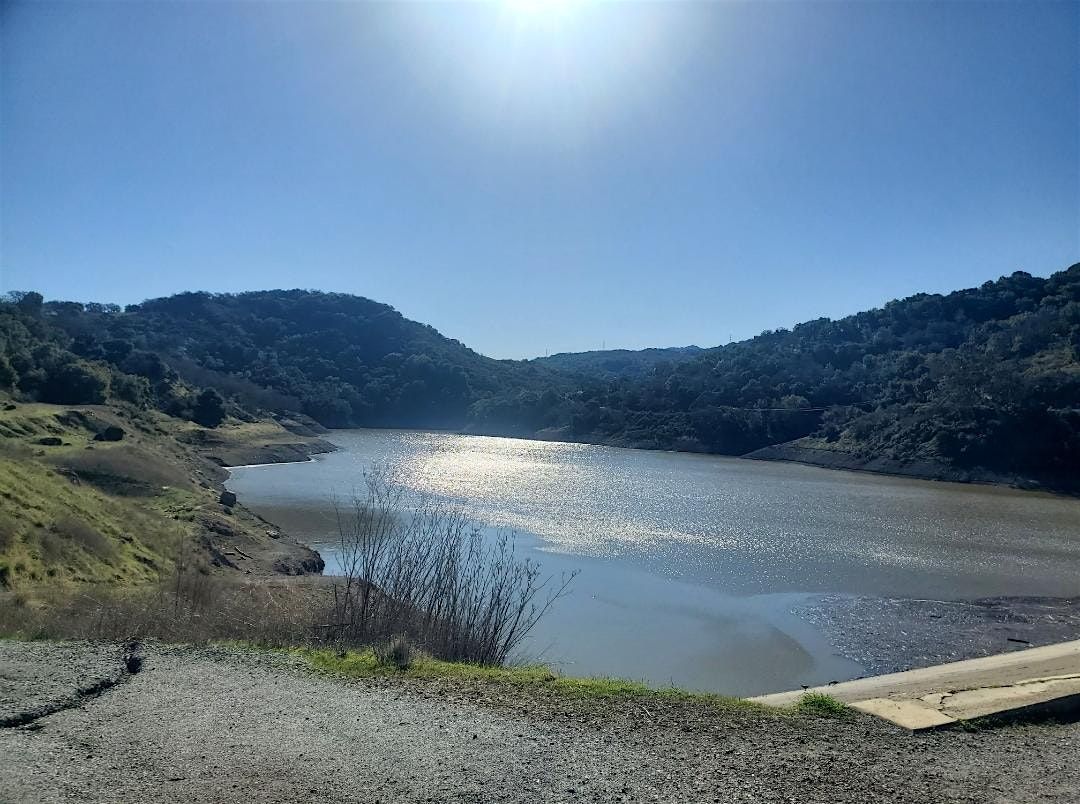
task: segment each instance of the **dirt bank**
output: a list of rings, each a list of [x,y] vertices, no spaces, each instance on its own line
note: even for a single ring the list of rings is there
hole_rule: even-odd
[[[706,704],[659,699],[570,700],[498,685],[469,686],[452,682],[347,681],[313,674],[293,659],[220,650],[149,648],[141,672],[91,700],[17,728],[0,729],[0,800],[16,802],[156,800],[222,802],[285,801],[440,802],[631,801],[790,802],[1072,802],[1080,788],[1080,725],[1030,724],[969,732],[960,730],[913,736],[863,715],[844,720],[774,714],[753,709],[720,711]],[[72,646],[0,642],[0,677],[22,662],[44,662],[61,669],[85,661]],[[98,661],[96,649],[87,646],[86,662]]]
[[[881,456],[865,457],[843,450],[823,446],[821,441],[812,439],[801,439],[797,441],[769,446],[747,454],[741,457],[756,460],[789,461],[827,468],[902,476],[920,479],[967,483],[980,483],[1000,485],[1026,489],[1041,489],[1053,491],[1068,491],[1060,487],[1060,483],[1050,483],[1034,478],[1003,474],[980,468],[963,468],[941,461],[929,460],[900,461]]]

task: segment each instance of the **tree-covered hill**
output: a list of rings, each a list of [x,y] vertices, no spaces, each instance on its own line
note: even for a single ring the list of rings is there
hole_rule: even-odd
[[[898,462],[928,460],[1042,477],[1066,477],[1080,470],[1080,264],[1043,280],[1020,272],[983,286],[942,296],[922,294],[836,321],[820,319],[706,352],[692,360],[658,366],[646,380],[615,380],[583,390],[584,408],[570,420],[571,437],[615,443],[635,443],[738,454],[808,434],[864,457],[879,456]]]
[[[537,359],[531,362],[562,371],[597,378],[642,378],[648,375],[660,364],[678,362],[699,356],[704,350],[696,346],[652,348],[638,350],[604,350],[575,353],[560,353]]]
[[[178,416],[190,417],[196,404],[196,389],[214,389],[241,408],[304,412],[327,426],[462,428],[482,421],[501,432],[523,426],[517,421],[499,421],[499,406],[485,406],[489,399],[513,400],[515,415],[544,396],[569,392],[570,382],[554,371],[524,362],[498,361],[478,354],[427,326],[408,320],[390,306],[350,295],[293,290],[229,294],[185,293],[119,309],[114,305],[43,302],[38,294],[16,294],[0,307],[0,384],[38,400],[60,402],[101,402],[110,387],[128,401],[153,405]]]
[[[127,307],[43,301],[37,294],[14,294],[0,306],[0,387],[17,397],[67,403],[95,402],[114,397],[182,417],[209,420],[256,410],[303,412],[330,427],[356,426],[436,428],[644,447],[740,454],[791,441],[865,460],[978,469],[1062,485],[1076,482],[1080,460],[1080,264],[1043,279],[1022,272],[948,295],[921,294],[839,320],[820,319],[721,347],[561,355],[534,361],[501,361],[485,357],[378,302],[353,296],[296,290],[225,294],[187,293]]]

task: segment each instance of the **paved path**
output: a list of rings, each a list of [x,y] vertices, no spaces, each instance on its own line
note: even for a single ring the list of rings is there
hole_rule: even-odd
[[[974,718],[1029,710],[1033,707],[1054,707],[1062,712],[1080,708],[1080,640],[867,678],[834,685],[814,688],[809,691],[826,693],[855,707],[911,729],[932,728]],[[773,706],[789,706],[805,693],[804,689],[758,697],[754,700]]]
[[[861,713],[844,720],[793,716],[762,709],[719,711],[712,705],[653,697],[586,702],[502,685],[469,687],[448,682],[348,681],[312,674],[296,662],[276,656],[214,650],[148,648],[142,671],[119,679],[100,648],[66,644],[0,642],[0,688],[8,716],[26,706],[54,709],[25,724],[0,729],[0,800],[8,804],[67,801],[318,802],[584,802],[617,801],[716,802],[994,802],[1077,802],[1080,791],[1080,724],[1032,724],[977,731],[953,730],[914,735]],[[94,688],[93,676],[105,673],[117,683],[81,698],[73,691]]]

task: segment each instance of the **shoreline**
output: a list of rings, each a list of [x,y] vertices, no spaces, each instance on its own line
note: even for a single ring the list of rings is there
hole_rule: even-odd
[[[789,442],[765,447],[738,457],[749,460],[794,463],[826,469],[939,482],[1002,487],[1020,491],[1033,491],[1068,497],[1080,497],[1080,488],[1014,475],[1007,475],[980,468],[963,469],[934,460],[900,461],[883,457],[862,458],[843,451],[797,444]]]
[[[800,444],[796,441],[773,444],[742,454],[675,449],[667,447],[545,437],[537,434],[503,434],[452,429],[360,426],[333,430],[328,432],[360,430],[425,433],[605,447],[613,449],[673,453],[682,455],[782,463],[795,463],[824,469],[927,481],[998,487],[1019,491],[1039,492],[1063,497],[1080,498],[1080,485],[1001,473],[979,467],[961,468],[935,460],[901,461],[883,457],[862,458],[844,451]],[[304,459],[283,458],[266,463],[298,462]]]
[[[1080,639],[1080,597],[1001,596],[954,600],[942,600],[827,594],[792,611],[819,631],[830,641],[838,654],[859,664],[869,676],[898,672]]]
[[[789,612],[808,624],[838,655],[859,665],[863,674],[877,674],[972,658],[1080,637],[1080,599],[1073,597],[1004,596],[958,600],[921,600],[914,598],[884,598],[844,593],[813,593],[807,604],[797,606]],[[355,428],[379,431],[390,428]],[[1059,591],[1071,595],[1074,591],[1066,588]],[[312,462],[309,458],[294,462]],[[1075,591],[1080,596],[1080,584]]]

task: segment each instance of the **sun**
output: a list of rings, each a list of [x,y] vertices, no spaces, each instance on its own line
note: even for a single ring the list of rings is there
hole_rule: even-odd
[[[581,5],[585,0],[502,0],[502,5],[517,18],[524,19],[542,19],[561,18],[566,16],[577,6]]]

